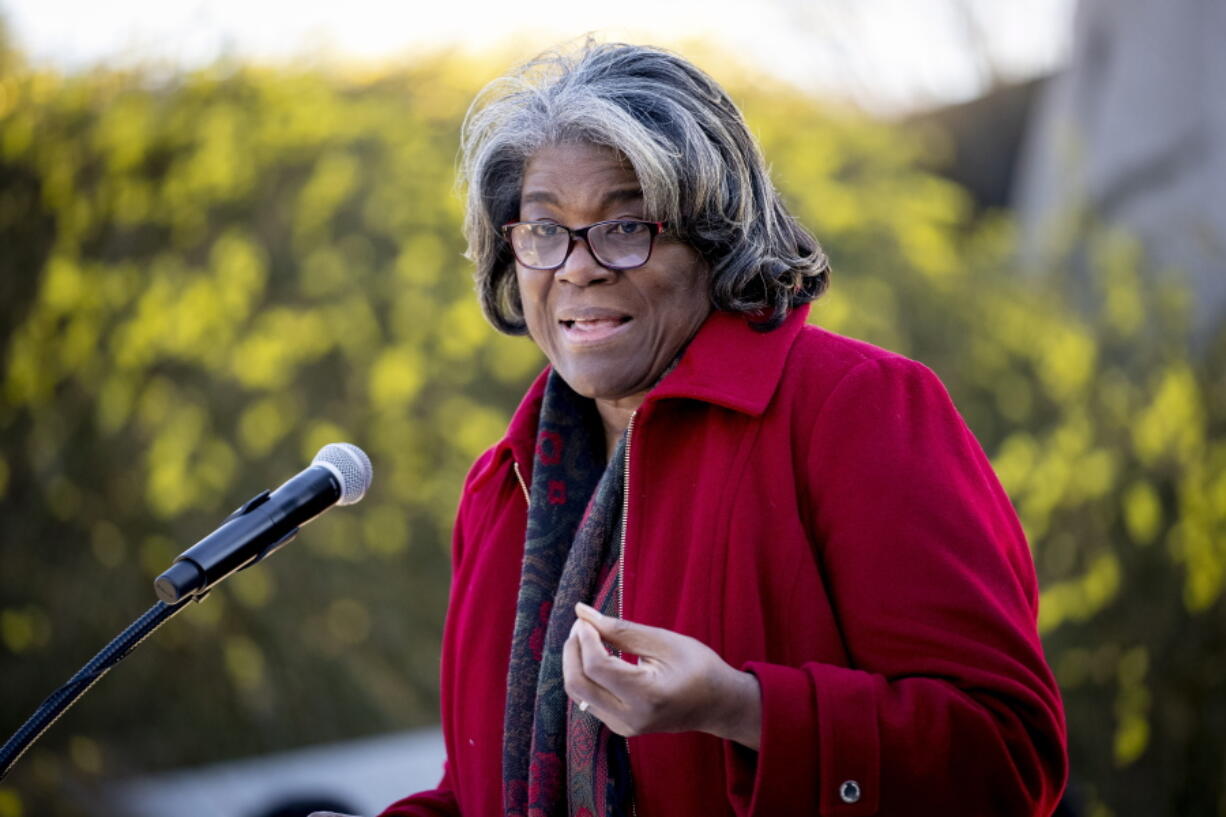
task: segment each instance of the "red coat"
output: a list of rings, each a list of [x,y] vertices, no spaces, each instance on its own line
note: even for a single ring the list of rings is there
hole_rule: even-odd
[[[635,417],[629,449],[629,499],[623,588],[625,618],[694,636],[760,680],[764,710],[759,753],[701,733],[647,735],[629,739],[638,817],[737,815],[1048,815],[1066,780],[1066,749],[1061,701],[1036,632],[1037,589],[1032,559],[1011,504],[937,377],[914,361],[804,324],[807,309],[797,309],[781,328],[763,335],[732,314],[714,313],[695,337],[679,365],[650,393]],[[512,420],[506,438],[477,461],[466,481],[454,536],[453,580],[442,653],[442,717],[448,761],[440,789],[401,800],[384,815],[500,815],[501,747],[507,668],[522,556],[535,431],[544,381],[537,379]]]

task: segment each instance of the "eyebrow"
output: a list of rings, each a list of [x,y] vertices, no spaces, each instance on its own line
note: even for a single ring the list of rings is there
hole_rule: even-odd
[[[603,207],[621,203],[642,200],[643,196],[641,188],[637,186],[632,186],[609,191],[602,198],[600,204]],[[543,203],[558,206],[560,202],[551,191],[529,191],[521,197],[521,205],[532,203]]]

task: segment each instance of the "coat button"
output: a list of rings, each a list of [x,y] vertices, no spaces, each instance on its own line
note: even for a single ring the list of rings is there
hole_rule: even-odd
[[[861,788],[857,781],[853,780],[847,780],[842,783],[839,788],[839,796],[844,803],[853,804],[859,801],[861,797]]]

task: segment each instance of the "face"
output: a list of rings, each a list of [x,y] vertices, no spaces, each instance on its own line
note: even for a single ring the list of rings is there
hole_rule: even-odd
[[[577,393],[601,401],[635,407],[709,314],[709,268],[694,249],[677,241],[666,230],[657,237],[648,263],[632,270],[612,271],[597,264],[584,240],[578,240],[562,268],[549,272],[515,266],[528,332],[548,358],[557,372]],[[526,165],[522,189],[519,221],[552,221],[573,229],[604,220],[620,218],[648,219],[634,170],[615,151],[585,143],[571,143],[543,148]]]

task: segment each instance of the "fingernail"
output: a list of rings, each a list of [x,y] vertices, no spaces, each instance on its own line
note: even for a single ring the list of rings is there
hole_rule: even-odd
[[[601,614],[596,610],[585,603],[580,602],[576,604],[576,611],[578,612],[582,611],[587,613],[594,617],[601,618]]]

